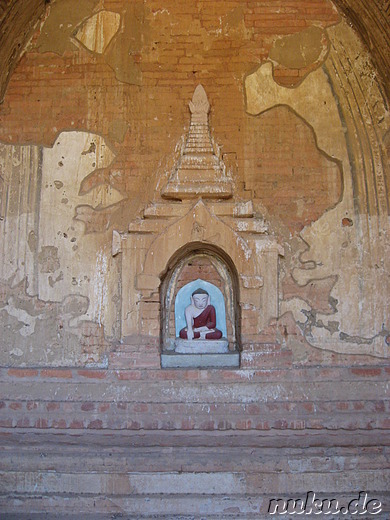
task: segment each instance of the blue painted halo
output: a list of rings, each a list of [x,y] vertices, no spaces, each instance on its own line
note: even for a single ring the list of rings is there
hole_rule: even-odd
[[[206,290],[210,296],[210,303],[215,307],[216,313],[216,326],[222,333],[226,339],[227,336],[225,302],[222,292],[216,286],[206,281],[198,279],[187,284],[178,291],[175,301],[175,327],[176,337],[178,337],[181,329],[187,326],[185,318],[185,308],[191,304],[191,296],[194,291],[200,288]]]

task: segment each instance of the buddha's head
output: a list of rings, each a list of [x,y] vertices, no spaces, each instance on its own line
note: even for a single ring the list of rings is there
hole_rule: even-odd
[[[191,297],[193,305],[198,309],[203,310],[201,309],[205,309],[210,302],[210,297],[208,293],[208,292],[203,289],[199,288],[192,293],[192,297]]]

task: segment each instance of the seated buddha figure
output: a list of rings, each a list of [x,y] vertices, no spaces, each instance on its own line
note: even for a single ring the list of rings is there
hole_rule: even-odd
[[[192,293],[191,300],[191,304],[185,308],[185,316],[187,327],[180,330],[180,338],[191,340],[195,339],[212,340],[219,340],[222,336],[222,332],[216,328],[216,314],[215,307],[210,304],[210,297],[208,292],[203,289],[199,288]]]

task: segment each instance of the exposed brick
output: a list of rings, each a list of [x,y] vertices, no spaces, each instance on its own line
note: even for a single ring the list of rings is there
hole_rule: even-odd
[[[48,421],[46,418],[42,417],[40,418],[38,418],[35,422],[35,428],[41,429],[45,429],[48,428]]]
[[[354,367],[356,368],[351,368],[351,372],[356,375],[358,375],[364,377],[373,377],[381,375],[382,370],[381,368],[363,367]]]
[[[51,423],[51,428],[60,429],[65,429],[67,428],[67,424],[65,419],[59,419],[57,420],[52,420]]]
[[[69,427],[72,429],[83,429],[84,427],[84,422],[80,420],[74,420],[70,423]]]
[[[103,422],[99,419],[97,419],[92,421],[88,424],[87,428],[92,429],[101,429],[103,426]]]
[[[20,402],[12,402],[8,404],[9,409],[15,410],[19,410],[22,409],[22,403]]]
[[[19,428],[28,428],[32,426],[28,417],[23,417],[19,419],[18,419],[16,423],[16,427]]]
[[[129,371],[121,370],[117,370],[115,373],[117,378],[120,380],[138,380],[142,379],[142,374],[141,372],[137,370]]]
[[[41,377],[46,378],[53,378],[68,379],[72,378],[72,372],[71,370],[63,369],[42,369],[40,372]]]
[[[48,411],[50,411],[59,410],[60,406],[60,404],[56,402],[49,402],[51,403],[47,403],[46,407]]]
[[[92,379],[105,379],[106,377],[106,371],[102,370],[101,371],[95,370],[78,370],[77,373],[79,376]]]
[[[81,410],[84,411],[90,411],[95,410],[95,403],[91,402],[86,402],[81,405]]]
[[[29,368],[23,369],[16,368],[14,369],[8,369],[8,375],[10,376],[22,378],[27,377],[34,377],[38,375],[38,370],[34,369],[27,369]]]

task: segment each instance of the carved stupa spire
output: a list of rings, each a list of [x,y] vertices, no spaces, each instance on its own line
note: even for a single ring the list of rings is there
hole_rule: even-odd
[[[201,153],[208,153],[213,154],[213,149],[209,127],[208,120],[208,115],[210,107],[205,90],[200,84],[195,89],[192,100],[190,101],[189,106],[191,113],[191,121],[189,130],[183,155]]]
[[[199,197],[210,198],[230,198],[232,194],[232,180],[226,173],[226,167],[220,156],[218,147],[213,142],[210,131],[208,117],[210,106],[206,93],[202,85],[198,85],[189,104],[191,119],[189,130],[179,159],[166,186],[162,192],[162,197],[180,200]]]

